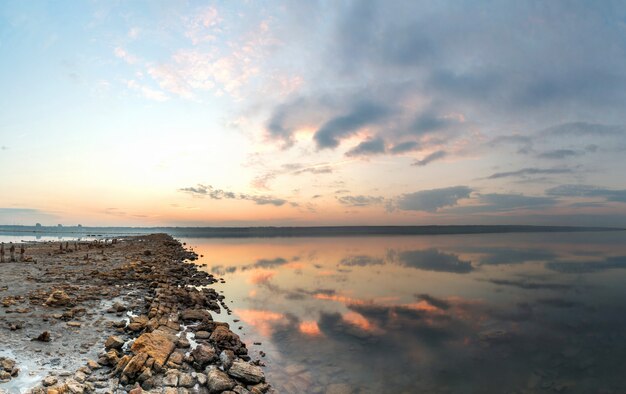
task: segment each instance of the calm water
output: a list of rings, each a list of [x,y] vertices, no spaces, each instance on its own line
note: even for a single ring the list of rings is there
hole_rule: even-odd
[[[259,358],[259,350],[264,350],[268,378],[282,393],[339,392],[349,386],[359,393],[441,392],[446,393],[569,392],[626,392],[626,232],[605,233],[565,233],[388,237],[261,239],[182,239],[204,256],[199,262],[227,283],[217,285],[231,303],[233,314],[217,316],[215,320],[227,320],[249,344],[253,355]]]

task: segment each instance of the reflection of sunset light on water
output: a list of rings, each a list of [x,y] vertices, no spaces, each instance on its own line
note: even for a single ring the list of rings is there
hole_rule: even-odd
[[[273,330],[272,325],[285,320],[284,314],[263,310],[241,309],[235,309],[234,312],[242,321],[256,329],[260,335],[267,337],[271,336]]]
[[[373,333],[379,333],[382,331],[377,327],[369,322],[364,316],[356,312],[350,311],[342,316],[343,320],[361,329],[361,330]]]
[[[302,321],[299,325],[299,331],[304,334],[310,336],[321,336],[322,334],[316,321]]]
[[[275,276],[275,272],[271,271],[259,271],[261,272],[256,272],[251,275],[248,280],[250,284],[258,284],[265,283],[269,282],[270,279]]]

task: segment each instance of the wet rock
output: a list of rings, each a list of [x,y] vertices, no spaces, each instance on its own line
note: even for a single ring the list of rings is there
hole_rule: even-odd
[[[117,336],[111,336],[106,340],[105,344],[105,348],[106,350],[113,349],[121,349],[125,342],[124,340]]]
[[[211,362],[217,358],[216,352],[214,347],[209,345],[199,344],[191,353],[196,363],[201,367],[202,367]]]
[[[229,390],[235,387],[236,383],[225,373],[216,368],[210,368],[207,372],[207,381],[206,385],[210,393],[220,393],[226,390]]]
[[[259,383],[264,381],[264,374],[262,370],[259,366],[253,365],[249,363],[241,361],[234,361],[231,367],[228,371],[229,375],[248,383]]]
[[[42,384],[46,387],[55,385],[58,381],[58,378],[54,376],[47,376],[47,377],[43,379]]]

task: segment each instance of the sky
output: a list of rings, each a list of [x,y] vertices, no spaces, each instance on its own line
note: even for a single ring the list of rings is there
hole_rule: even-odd
[[[609,1],[239,1],[74,1],[0,2],[0,224],[174,226],[509,224],[626,226],[626,3]]]

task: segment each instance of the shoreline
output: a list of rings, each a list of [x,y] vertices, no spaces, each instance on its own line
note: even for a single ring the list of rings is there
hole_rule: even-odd
[[[54,242],[28,243],[23,258],[16,256],[16,262],[9,262],[10,256],[5,254],[0,277],[0,364],[11,370],[0,376],[0,393],[34,393],[38,394],[89,393],[236,393],[240,394],[275,392],[266,382],[260,360],[251,361],[246,346],[227,324],[214,321],[212,316],[223,309],[230,313],[223,296],[208,286],[218,281],[213,275],[202,271],[192,262],[197,256],[168,234],[153,234],[118,238],[106,241]]]

